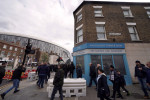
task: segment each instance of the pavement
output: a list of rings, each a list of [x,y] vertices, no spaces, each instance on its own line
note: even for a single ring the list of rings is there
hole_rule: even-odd
[[[25,79],[26,80],[21,81],[20,84],[19,89],[21,90],[18,93],[14,94],[12,89],[12,91],[11,91],[6,95],[4,100],[51,100],[48,98],[48,94],[46,90],[47,84],[44,84],[44,88],[43,89],[39,89],[36,84],[36,81],[34,81],[30,82]],[[124,100],[146,100],[144,99],[143,98],[143,93],[141,89],[140,88],[139,84],[135,84],[133,85],[125,87],[130,91],[131,96],[130,94],[130,96],[126,96],[126,95],[127,94],[122,92],[123,97],[124,95]],[[87,87],[87,96],[85,97],[76,97],[64,98],[64,100],[99,100],[101,99],[97,98],[97,93],[94,86],[92,87]],[[2,90],[1,89],[0,94],[2,93],[11,86],[12,86],[12,82],[11,82],[7,84],[2,86],[3,87],[0,87]],[[59,98],[55,98],[55,100],[59,100]],[[112,90],[112,87],[110,87],[110,90]],[[116,100],[122,100],[117,98]],[[1,97],[0,100],[2,100]],[[111,92],[112,94],[112,91]],[[149,93],[150,95],[150,92]]]

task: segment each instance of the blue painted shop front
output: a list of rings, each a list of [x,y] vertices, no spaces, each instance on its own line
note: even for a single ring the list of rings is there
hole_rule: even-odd
[[[115,69],[118,70],[124,75],[126,82],[127,85],[131,85],[132,84],[131,77],[130,73],[126,56],[125,52],[124,48],[125,49],[124,43],[87,43],[85,44],[84,44],[74,48],[73,59],[74,64],[75,66],[79,64],[81,67],[83,71],[83,78],[85,78],[87,82],[87,86],[89,83],[90,79],[89,72],[89,68],[90,70],[89,64],[92,63],[96,66],[97,64],[101,64],[102,68],[105,72],[108,78],[107,79],[109,79],[109,67],[110,65],[114,65]],[[108,80],[108,84],[111,85],[112,83]],[[75,70],[74,76],[76,77],[76,72]]]

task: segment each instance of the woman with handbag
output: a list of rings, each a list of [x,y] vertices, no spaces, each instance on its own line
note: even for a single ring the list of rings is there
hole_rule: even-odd
[[[97,81],[98,85],[97,83],[98,88],[97,86],[98,91],[97,89],[97,96],[101,99],[99,100],[104,100],[104,99],[108,100],[112,100],[108,97],[110,96],[110,92],[109,88],[107,84],[107,79],[106,75],[105,75],[103,70],[99,68],[98,71],[98,76]]]

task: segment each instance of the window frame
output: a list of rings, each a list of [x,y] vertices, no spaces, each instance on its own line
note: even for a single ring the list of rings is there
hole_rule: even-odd
[[[127,17],[125,18],[130,17],[134,17],[129,6],[122,6],[121,9],[122,7],[124,17]],[[124,13],[124,11],[128,11],[129,16],[126,16]]]
[[[81,28],[80,27],[77,31],[77,43],[79,43],[83,42],[83,29]],[[78,32],[81,31],[82,29],[82,34],[78,36]],[[82,41],[79,41],[79,37],[82,37]]]
[[[4,44],[3,47],[3,49],[7,49],[7,45]]]
[[[132,27],[134,31],[134,33],[130,33],[129,31],[130,36],[131,40],[134,41],[139,41],[140,39],[138,35],[137,28],[136,30],[136,25],[128,25],[128,32],[129,30],[129,27]],[[137,40],[132,40],[131,34],[134,34],[136,36]]]
[[[149,18],[150,18],[150,6],[148,7],[144,7]],[[149,15],[148,13],[149,11]]]
[[[10,45],[9,50],[13,50],[13,46],[11,46]]]
[[[77,23],[81,21],[82,19],[82,13],[79,13],[77,16]]]

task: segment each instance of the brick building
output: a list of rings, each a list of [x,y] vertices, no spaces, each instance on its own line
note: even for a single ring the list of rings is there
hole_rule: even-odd
[[[74,42],[73,57],[74,63],[75,65],[80,64],[82,67],[83,71],[83,75],[86,79],[88,84],[89,78],[89,64],[91,61],[94,65],[99,64],[101,64],[103,68],[107,75],[109,74],[109,67],[110,65],[114,65],[116,69],[121,71],[122,75],[123,73],[128,84],[132,84],[130,83],[138,81],[134,79],[134,73],[135,61],[138,60],[145,64],[148,61],[150,61],[150,3],[122,2],[116,2],[96,1],[83,1],[77,8],[73,13],[74,15]]]

